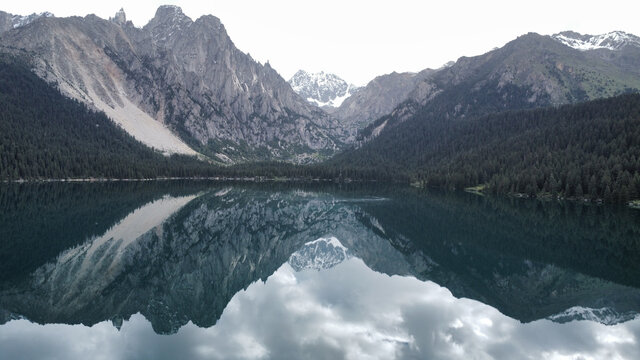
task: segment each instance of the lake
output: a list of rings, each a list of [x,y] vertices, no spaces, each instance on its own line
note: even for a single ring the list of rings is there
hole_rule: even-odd
[[[347,184],[233,183],[202,181],[162,181],[148,182],[0,184],[0,359],[537,359],[640,359],[640,211],[624,207],[421,190],[396,186]]]

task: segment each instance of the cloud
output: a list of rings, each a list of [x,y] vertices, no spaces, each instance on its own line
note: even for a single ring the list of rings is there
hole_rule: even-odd
[[[387,359],[400,358],[464,359],[640,359],[640,318],[613,327],[587,321],[560,324],[545,320],[524,324],[503,315],[495,309],[474,300],[454,298],[448,290],[431,282],[423,282],[411,277],[389,276],[371,271],[360,259],[352,258],[329,270],[296,272],[286,263],[265,282],[258,281],[234,296],[217,324],[210,328],[200,328],[190,323],[171,336],[156,335],[149,322],[140,315],[133,315],[118,332],[108,321],[90,327],[66,325],[37,325],[24,320],[14,320],[0,327],[0,358],[42,358],[45,354],[54,358],[79,359],[93,358],[126,359],[154,358],[225,359],[308,359]]]

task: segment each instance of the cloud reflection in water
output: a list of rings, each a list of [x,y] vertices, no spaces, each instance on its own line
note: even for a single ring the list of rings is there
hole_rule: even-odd
[[[428,358],[434,359],[640,359],[640,318],[610,327],[591,321],[578,321],[562,324],[541,320],[525,324],[505,316],[492,307],[471,299],[457,299],[445,288],[431,282],[423,282],[412,277],[390,276],[372,271],[360,259],[352,257],[332,268],[319,271],[312,269],[296,272],[287,262],[264,282],[258,281],[236,294],[226,308],[217,324],[209,328],[200,328],[190,323],[171,336],[157,335],[147,320],[138,314],[125,321],[119,332],[110,322],[102,322],[89,328],[81,325],[38,325],[25,320],[14,320],[0,327],[0,359],[36,358],[95,359],[247,359],[273,358],[358,359]]]

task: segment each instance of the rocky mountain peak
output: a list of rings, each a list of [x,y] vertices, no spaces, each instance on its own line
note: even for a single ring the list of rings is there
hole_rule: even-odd
[[[123,8],[121,8],[115,15],[112,19],[111,17],[110,20],[117,24],[122,25],[126,23],[126,16],[125,12]]]
[[[554,39],[568,46],[582,51],[599,49],[620,50],[629,45],[640,47],[640,37],[621,31],[613,31],[608,33],[597,35],[585,35],[572,31],[566,31],[552,35]]]
[[[204,15],[200,17],[196,20],[196,21],[207,25],[213,27],[218,27],[218,29],[224,29],[224,26],[219,18],[212,15]]]
[[[180,7],[172,5],[163,5],[157,8],[154,19],[158,19],[162,21],[182,22],[186,19],[191,20],[188,16],[185,15]]]
[[[158,8],[155,15],[143,29],[150,31],[156,40],[163,40],[186,29],[193,23],[192,19],[185,15],[180,7],[172,5],[163,5]]]

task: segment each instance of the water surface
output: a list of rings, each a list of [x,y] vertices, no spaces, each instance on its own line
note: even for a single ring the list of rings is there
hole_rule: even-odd
[[[640,211],[619,207],[478,196],[464,193],[425,192],[403,187],[191,182],[156,182],[148,183],[56,184],[0,185],[0,359],[58,358],[153,359],[305,358],[440,359],[640,358]]]

